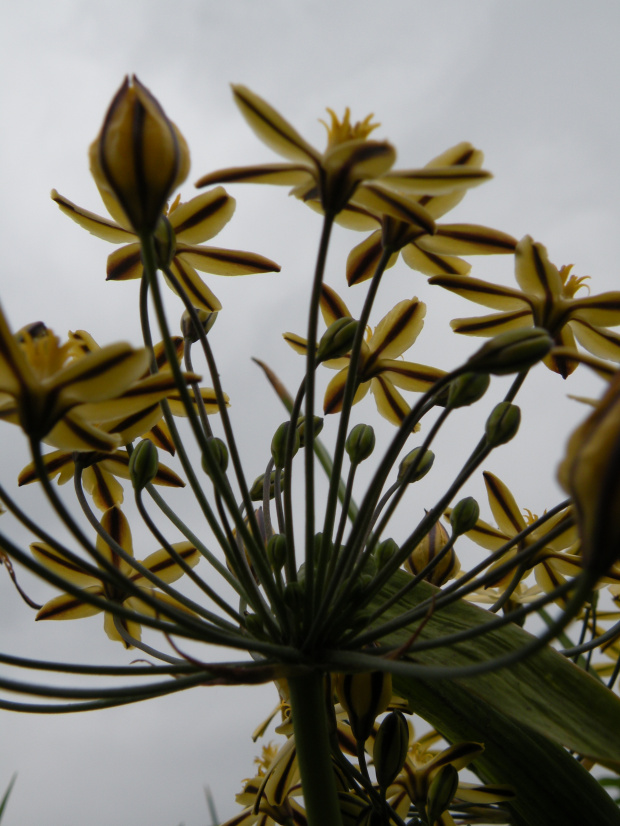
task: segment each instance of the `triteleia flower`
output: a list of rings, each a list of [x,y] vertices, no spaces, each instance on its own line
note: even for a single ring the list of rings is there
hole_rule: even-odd
[[[69,582],[84,589],[88,593],[105,598],[151,618],[158,613],[165,618],[167,608],[172,607],[178,610],[187,610],[182,604],[167,594],[155,589],[149,580],[125,561],[98,534],[97,539],[97,550],[125,576],[127,580],[151,597],[155,599],[162,609],[157,612],[149,605],[116,582],[113,586],[106,580],[99,579],[80,567],[45,542],[36,542],[31,545],[32,554],[37,560]],[[101,609],[70,594],[63,594],[45,603],[37,613],[36,620],[65,620],[82,618],[100,613]],[[102,528],[133,558],[133,545],[128,520],[116,505],[105,512],[101,520]],[[164,583],[169,584],[179,579],[185,572],[164,548],[146,557],[140,564],[153,573]],[[200,559],[200,554],[190,542],[182,541],[171,546],[188,566],[194,567]],[[109,638],[121,642],[128,648],[134,647],[119,633],[113,613],[105,612],[104,628]],[[141,639],[141,626],[136,622],[123,620],[122,625],[136,641]]]
[[[279,271],[279,265],[269,259],[254,253],[201,245],[222,230],[234,213],[235,201],[221,186],[183,203],[176,199],[165,215],[166,242],[156,244],[160,266],[169,269],[183,287],[194,307],[212,312],[220,310],[222,305],[196,271],[230,276]],[[113,243],[124,243],[122,247],[109,255],[107,262],[107,280],[119,281],[141,278],[143,273],[139,241],[135,232],[116,207],[113,198],[103,199],[115,222],[83,209],[52,190],[51,197],[65,214],[93,235]]]
[[[136,77],[126,78],[114,98],[107,113],[98,138],[92,144],[89,151],[91,171],[105,203],[112,215],[120,208],[124,217],[122,224],[128,223],[136,233],[153,232],[170,195],[187,178],[190,163],[187,145],[177,127],[169,120],[158,102]]]
[[[410,411],[409,406],[396,387],[416,392],[426,392],[445,373],[439,369],[403,360],[399,358],[415,341],[422,329],[426,310],[424,303],[414,299],[399,302],[379,323],[375,329],[362,344],[359,380],[353,403],[360,401],[370,389],[374,397],[379,413],[398,427]],[[340,412],[349,368],[350,358],[349,354],[323,362],[326,367],[340,370],[327,387],[324,402],[325,414]],[[322,288],[320,303],[322,315],[328,326],[340,318],[352,317],[343,300],[330,288],[324,284]],[[284,338],[298,353],[305,355],[308,341],[292,333],[285,333]]]
[[[567,266],[558,270],[549,260],[546,248],[526,235],[517,245],[515,260],[515,277],[521,289],[505,287],[462,275],[442,275],[431,278],[430,283],[439,285],[470,300],[501,311],[487,316],[457,319],[451,322],[452,329],[459,333],[486,337],[510,330],[534,325],[547,330],[558,346],[576,348],[576,341],[596,356],[620,363],[620,336],[606,328],[620,325],[620,291],[576,297],[576,293],[583,287],[586,278],[570,275],[571,267]],[[577,366],[577,361],[551,353],[543,360],[548,367],[566,378]]]
[[[0,418],[19,424],[30,437],[70,450],[109,451],[120,445],[120,437],[95,426],[92,422],[123,415],[128,407],[117,399],[142,375],[148,366],[149,356],[145,349],[136,350],[126,343],[111,344],[79,360],[70,360],[70,343],[60,345],[59,339],[42,324],[35,324],[21,330],[17,336],[13,336],[0,308]],[[108,416],[104,415],[105,408],[99,407],[97,419],[93,419],[85,405],[106,404]]]
[[[386,141],[369,140],[368,135],[376,126],[370,122],[372,115],[356,125],[351,124],[348,109],[341,122],[330,110],[331,120],[328,130],[328,145],[323,153],[315,149],[267,102],[244,86],[233,85],[233,92],[235,100],[245,118],[260,139],[271,149],[288,159],[288,163],[258,165],[225,169],[203,176],[197,183],[198,187],[228,182],[264,183],[293,186],[292,194],[306,201],[318,201],[325,212],[336,215],[351,201],[364,207],[388,213],[399,219],[407,218],[432,232],[433,220],[423,206],[409,196],[444,194],[476,185],[489,178],[489,173],[476,169],[448,167],[390,172],[396,158],[396,150]]]
[[[565,458],[560,466],[558,474],[560,483],[573,499],[581,540],[584,567],[600,575],[606,574],[613,565],[620,560],[620,476],[618,470],[620,463],[620,371],[611,382],[609,387],[592,413],[574,432],[569,440]]]

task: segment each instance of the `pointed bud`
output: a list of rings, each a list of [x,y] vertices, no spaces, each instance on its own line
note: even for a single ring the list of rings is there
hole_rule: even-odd
[[[375,435],[374,430],[371,426],[363,424],[358,424],[352,428],[345,442],[345,448],[352,464],[356,465],[368,458],[373,452],[375,445]]]
[[[262,474],[255,479],[250,489],[250,497],[252,501],[262,501],[263,497],[264,484],[265,474]],[[275,495],[275,471],[272,471],[269,480],[269,499],[273,499]],[[285,474],[281,473],[280,479],[282,483]]]
[[[333,322],[322,336],[318,345],[316,357],[318,362],[322,362],[327,360],[341,357],[350,352],[357,330],[359,326],[359,322],[349,317],[342,317]]]
[[[408,484],[416,482],[420,480],[428,473],[432,466],[435,458],[434,452],[428,450],[424,450],[420,447],[412,450],[402,461],[399,468],[397,480],[403,484]]]
[[[458,502],[450,513],[450,522],[454,536],[458,536],[464,534],[473,529],[479,519],[480,509],[476,500],[472,497],[466,497]]]
[[[206,440],[205,452],[202,457],[202,466],[205,473],[213,480],[214,475],[210,467],[212,463],[218,466],[224,474],[228,466],[228,460],[229,456],[226,444],[220,439],[216,437],[212,437]]]
[[[283,468],[285,463],[286,448],[290,423],[288,421],[281,424],[274,435],[271,445],[271,451],[272,457],[277,468]],[[300,446],[300,438],[299,431],[295,427],[292,455],[296,454]]]
[[[485,429],[487,441],[490,446],[495,447],[506,443],[512,439],[516,434],[520,426],[521,414],[519,407],[509,402],[501,402],[494,408],[486,422]]]
[[[378,544],[373,552],[373,558],[375,559],[378,569],[380,569],[387,564],[398,551],[399,547],[393,538],[388,538]]]
[[[140,491],[154,479],[157,474],[159,465],[157,449],[151,440],[145,439],[138,444],[133,451],[129,460],[128,468],[132,484],[136,491]]]
[[[286,559],[287,551],[286,537],[281,534],[273,534],[267,542],[266,553],[272,570],[279,571],[283,568]]]
[[[91,172],[103,196],[112,196],[119,204],[132,228],[138,233],[153,232],[171,194],[187,176],[189,169],[189,152],[184,139],[174,124],[169,120],[158,102],[136,77],[125,80],[114,98],[106,115],[100,134],[90,148]]]
[[[386,709],[391,699],[392,693],[392,676],[386,672],[373,671],[369,672],[350,674],[337,674],[335,680],[336,693],[341,704],[347,713],[353,734],[358,741],[366,741],[372,732],[376,717]]]
[[[417,575],[442,552],[449,542],[449,537],[447,531],[441,523],[437,522],[415,548],[404,563],[404,567],[413,575]],[[457,574],[460,569],[460,564],[453,547],[441,557],[437,564],[425,575],[424,579],[437,586],[442,585]]]
[[[392,784],[404,766],[408,751],[410,734],[408,723],[402,711],[392,711],[383,720],[376,735],[373,748],[373,757],[377,781],[381,789],[385,789]]]
[[[446,408],[453,409],[470,405],[476,402],[484,396],[490,384],[490,378],[488,373],[464,373],[452,381],[447,388],[447,400],[445,404]]]
[[[305,447],[306,425],[306,416],[300,416],[297,422],[297,430],[299,434],[300,442],[300,447]],[[313,433],[314,437],[318,436],[324,425],[324,418],[317,416],[313,416]]]
[[[446,764],[439,769],[432,779],[427,796],[426,810],[429,823],[434,824],[438,822],[441,816],[448,808],[456,793],[458,785],[458,773],[454,766],[450,764]]]
[[[490,373],[496,375],[510,374],[527,370],[545,357],[553,345],[553,340],[547,331],[542,328],[534,327],[530,328],[512,330],[499,334],[486,343],[475,353],[471,356],[467,363],[472,371]]]

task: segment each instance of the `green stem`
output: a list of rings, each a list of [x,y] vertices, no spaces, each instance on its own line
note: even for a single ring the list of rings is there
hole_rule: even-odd
[[[309,826],[342,826],[331,755],[324,678],[322,672],[312,672],[299,676],[288,677],[288,684],[297,756]]]

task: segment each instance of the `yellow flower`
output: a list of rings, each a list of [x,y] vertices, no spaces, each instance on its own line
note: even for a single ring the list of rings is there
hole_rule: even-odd
[[[322,154],[313,147],[267,102],[244,86],[233,85],[234,99],[246,120],[257,135],[268,147],[288,159],[288,163],[258,165],[225,169],[203,176],[197,183],[198,187],[228,182],[264,183],[293,186],[292,194],[305,201],[318,201],[325,212],[335,215],[342,211],[349,202],[419,224],[429,232],[433,231],[433,220],[423,206],[409,196],[444,194],[476,185],[487,179],[489,174],[478,169],[446,167],[389,172],[396,159],[396,150],[386,141],[368,140],[368,134],[376,127],[370,123],[370,116],[360,123],[351,126],[348,109],[342,122],[330,111],[331,123],[328,127],[328,146]]]
[[[403,360],[399,358],[415,341],[422,329],[426,306],[416,298],[399,302],[379,323],[375,329],[362,344],[359,380],[353,403],[360,401],[370,389],[374,397],[379,413],[398,427],[410,411],[408,404],[398,391],[397,387],[416,392],[425,392],[445,373],[439,369]],[[342,408],[342,402],[349,369],[350,355],[324,361],[325,366],[339,370],[338,374],[331,380],[327,388],[324,401],[324,410],[326,414],[339,412]],[[328,285],[323,284],[320,305],[324,320],[328,326],[338,319],[352,316],[340,297]],[[307,346],[306,339],[291,333],[285,333],[284,338],[298,353],[305,355]]]
[[[143,400],[119,401],[119,397],[143,374],[148,365],[149,358],[146,349],[134,350],[129,344],[121,343],[109,345],[79,360],[70,360],[70,343],[60,345],[59,339],[41,323],[24,328],[14,337],[0,308],[0,418],[19,424],[30,437],[70,450],[110,451],[120,444],[120,436],[103,431],[92,423],[124,415],[141,404]],[[93,411],[97,412],[97,418],[90,417]]]
[[[220,186],[183,203],[176,199],[166,214],[168,232],[165,245],[159,244],[160,266],[168,268],[179,281],[195,307],[212,312],[221,309],[221,304],[196,271],[232,276],[281,270],[279,265],[269,259],[253,253],[200,245],[221,231],[235,212],[235,200]],[[107,279],[117,281],[141,278],[143,273],[140,246],[136,234],[120,212],[113,198],[104,199],[113,221],[81,208],[59,194],[56,190],[52,190],[51,197],[65,214],[93,235],[113,243],[124,243],[122,247],[109,255],[107,263]]]
[[[125,578],[161,605],[161,610],[156,611],[132,593],[123,589],[122,585],[102,580],[82,569],[45,542],[36,542],[31,545],[33,556],[41,563],[67,581],[84,589],[86,593],[102,597],[142,614],[153,617],[157,614],[166,616],[166,608],[171,606],[179,610],[188,610],[167,594],[156,590],[148,579],[119,557],[117,553],[98,534],[97,539],[97,550],[123,574]],[[70,594],[63,594],[45,603],[37,613],[36,620],[65,620],[82,618],[100,613],[101,609]],[[103,514],[101,524],[104,529],[129,555],[133,556],[132,537],[127,519],[118,507],[112,507]],[[170,584],[180,578],[184,572],[164,548],[147,556],[140,564],[156,575],[163,583]],[[190,542],[185,541],[171,545],[188,566],[194,567],[200,559],[200,554]],[[118,632],[113,614],[105,611],[104,628],[109,638],[121,642],[128,648],[134,647]],[[137,640],[141,639],[141,628],[138,623],[122,620],[122,624],[130,636]]]
[[[169,120],[158,102],[136,77],[126,78],[110,105],[98,138],[92,144],[89,151],[91,171],[105,203],[110,209],[109,200],[119,204],[125,219],[136,233],[153,232],[170,195],[187,177],[190,163],[187,145],[177,127]]]
[[[488,337],[513,329],[534,326],[546,329],[553,338],[556,345],[576,349],[576,341],[596,356],[620,363],[620,336],[606,328],[620,325],[620,292],[615,291],[593,296],[576,297],[576,293],[584,286],[585,277],[570,275],[571,266],[558,269],[549,261],[546,247],[526,236],[517,244],[515,262],[515,276],[521,290],[505,287],[462,275],[441,275],[431,278],[429,283],[441,286],[470,300],[501,311],[487,316],[457,319],[450,324],[457,333]],[[553,352],[543,360],[548,367],[566,378],[577,366],[578,362],[564,355],[555,356]]]
[[[620,446],[620,372],[618,372],[593,412],[573,433],[569,440],[565,457],[559,469],[558,476],[562,486],[573,498],[581,540],[584,567],[604,576],[620,557]]]

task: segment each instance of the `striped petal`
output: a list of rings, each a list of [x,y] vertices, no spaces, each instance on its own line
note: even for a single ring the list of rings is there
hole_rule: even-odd
[[[30,545],[30,549],[34,558],[52,572],[67,581],[79,587],[95,586],[101,590],[102,586],[100,581],[89,573],[81,566],[76,562],[72,561],[48,544],[44,542],[35,542]]]
[[[104,468],[101,463],[96,463],[83,470],[82,483],[84,488],[91,496],[96,507],[103,512],[114,506],[120,506],[124,500],[124,492],[122,486],[111,473]]]
[[[283,334],[284,340],[299,354],[303,356],[307,354],[308,345],[306,339],[296,334],[287,332]]]
[[[230,167],[210,173],[200,178],[196,183],[197,188],[223,183],[250,183],[295,186],[313,185],[314,167],[309,164],[294,164],[282,163],[280,164],[267,164],[239,167]]]
[[[515,256],[515,277],[524,293],[542,297],[549,302],[559,298],[563,292],[563,285],[557,268],[550,262],[546,248],[541,243],[535,243],[530,236],[525,236],[517,245]]]
[[[619,334],[609,330],[598,328],[579,317],[575,317],[570,320],[569,324],[580,344],[590,352],[599,358],[608,359],[616,362],[620,362],[620,336]]]
[[[193,306],[199,309],[203,309],[209,312],[218,312],[221,308],[221,304],[192,266],[186,261],[177,256],[171,263],[170,268],[172,272],[180,283]],[[167,277],[165,279],[171,288],[176,293],[176,289]]]
[[[322,284],[321,288],[320,303],[321,312],[325,323],[328,327],[336,321],[342,318],[352,318],[351,314],[344,302],[336,292],[326,284]]]
[[[427,306],[416,298],[399,302],[378,324],[369,342],[370,356],[367,362],[368,369],[372,370],[377,359],[391,359],[399,356],[412,346],[422,329]]]
[[[302,162],[311,161],[318,165],[320,161],[320,154],[303,139],[299,133],[272,107],[263,99],[244,86],[240,85],[232,85],[235,100],[244,117],[252,129],[261,140],[275,152],[293,161]]]
[[[381,376],[372,379],[370,386],[379,413],[390,422],[396,426],[400,426],[410,411],[410,407],[401,395],[390,381]],[[419,430],[419,424],[414,427],[414,430]]]
[[[108,455],[97,464],[111,474],[122,478],[129,479],[131,478],[128,467],[129,461],[129,456],[126,451],[119,451]],[[162,463],[158,463],[158,468],[155,476],[152,481],[153,484],[172,487],[184,487],[186,483],[171,469]]]
[[[483,151],[477,149],[469,142],[463,141],[449,148],[434,158],[425,165],[425,169],[430,169],[455,166],[472,168],[473,169],[481,169],[484,158]]]
[[[421,228],[430,233],[435,232],[435,224],[433,219],[418,202],[402,194],[379,183],[365,183],[357,188],[351,200],[356,204],[380,214],[384,214]],[[382,182],[386,179],[382,178]]]
[[[442,195],[460,189],[466,189],[471,188],[489,180],[492,176],[489,172],[465,166],[446,167],[426,167],[421,169],[405,170],[397,170],[381,177],[384,183],[409,195]]]
[[[51,197],[59,207],[61,211],[83,228],[92,234],[104,240],[114,243],[126,243],[135,239],[135,233],[110,220],[82,208],[60,195],[54,188],[51,193]]]
[[[371,232],[376,229],[380,222],[378,218],[361,207],[349,202],[335,217],[335,222],[345,228],[357,231],[366,231]],[[313,202],[306,200],[306,202],[312,209],[315,206]],[[319,204],[317,204],[317,211],[322,212]]]
[[[343,397],[348,374],[348,366],[338,372],[330,381],[326,390],[324,400],[324,411],[325,415],[340,412],[342,408]],[[370,382],[363,382],[358,387],[354,396],[353,404],[359,402],[367,393],[370,388]]]
[[[89,617],[94,615],[100,613],[101,609],[89,603],[69,594],[63,594],[45,603],[37,613],[35,620],[69,620]],[[97,596],[104,596],[102,586],[91,586],[84,589],[85,592]]]
[[[494,517],[500,530],[509,536],[513,536],[526,528],[526,524],[513,496],[505,484],[491,472],[484,472],[483,475],[487,491],[490,506]]]
[[[48,453],[43,456],[43,461],[47,471],[48,476],[52,478],[59,476],[58,484],[63,484],[73,477],[74,465],[73,457],[71,452],[57,450]],[[34,463],[30,463],[18,474],[18,486],[29,484],[39,479]]]
[[[609,326],[614,327],[620,325],[620,292],[615,291],[577,299],[571,302],[571,319],[576,312],[579,318],[595,326]]]
[[[179,566],[165,549],[161,549],[147,556],[141,563],[164,583],[169,584],[176,581],[184,574],[183,567]],[[192,568],[199,562],[201,556],[197,549],[190,542],[185,541],[172,544],[172,547],[183,560]],[[149,586],[151,582],[136,572],[130,577],[138,586]]]
[[[441,377],[445,376],[445,371],[424,365],[397,359],[381,359],[377,364],[377,370],[381,377],[387,380],[399,388],[415,392],[427,392]]]
[[[437,227],[434,235],[421,236],[417,243],[422,249],[439,254],[452,255],[491,254],[514,253],[517,243],[516,239],[505,233],[484,226],[471,224],[444,224]]]
[[[436,254],[420,248],[416,243],[410,243],[401,250],[403,260],[409,267],[424,274],[429,276],[458,274],[459,275],[467,275],[471,269],[471,265],[461,259],[454,256],[445,256]],[[421,236],[425,238],[429,236]]]
[[[533,318],[529,308],[503,313],[498,313],[476,317],[453,319],[450,324],[455,333],[478,336],[491,337],[502,332],[532,326]]]
[[[219,412],[219,408],[214,390],[210,388],[200,388],[200,394],[204,403],[207,414],[215,414]],[[178,416],[185,417],[187,414],[185,406],[178,391],[173,391],[167,395],[167,401],[174,416]],[[224,393],[224,400],[227,407],[229,406],[229,399],[228,395]]]
[[[349,253],[346,266],[346,275],[349,286],[368,280],[374,275],[383,251],[380,229],[371,235]],[[386,269],[392,267],[397,261],[398,253],[393,253],[387,264]]]
[[[117,505],[105,511],[101,519],[101,526],[106,533],[131,556],[133,556],[133,543],[129,523],[123,512]],[[116,552],[99,533],[96,539],[96,548],[104,557],[126,575],[131,576],[135,571],[128,563],[118,557]]]
[[[37,383],[32,369],[21,351],[17,342],[8,325],[1,307],[0,308],[0,391],[8,394],[13,397],[18,398],[23,387],[33,386]]]
[[[220,275],[227,275],[231,276],[271,272],[279,272],[281,268],[277,263],[263,256],[249,252],[212,247],[177,244],[177,254],[175,258],[175,264],[182,255],[183,260],[200,271]]]
[[[109,399],[125,391],[128,386],[142,375],[148,367],[149,357],[146,349],[135,350],[127,343],[117,343],[106,346],[95,352],[74,361],[57,373],[50,382],[49,390],[60,394],[59,403],[60,408],[83,402],[93,402]]]
[[[106,280],[113,281],[122,281],[142,278],[143,270],[140,243],[131,243],[116,250],[108,256],[106,267]]]
[[[114,615],[109,612],[105,612],[104,617],[104,629],[109,639],[113,641],[120,642],[128,649],[132,649],[135,647],[129,644],[121,635],[117,629]],[[141,640],[141,626],[136,622],[120,617],[115,619],[124,627],[128,634],[136,640]],[[127,606],[135,609],[135,604]]]
[[[493,309],[507,311],[523,309],[524,305],[529,308],[530,304],[528,297],[519,291],[514,289],[493,284],[479,279],[454,275],[447,275],[430,278],[429,283],[445,288],[465,298]]]
[[[119,447],[121,440],[118,434],[107,433],[81,417],[76,410],[68,410],[44,437],[44,441],[48,444],[65,451],[108,452]]]
[[[234,198],[227,194],[223,187],[218,187],[194,198],[189,201],[178,206],[170,211],[168,217],[177,239],[187,244],[199,244],[210,239],[219,233],[231,219],[235,210],[236,202]]]

